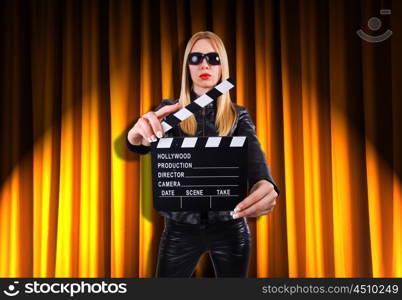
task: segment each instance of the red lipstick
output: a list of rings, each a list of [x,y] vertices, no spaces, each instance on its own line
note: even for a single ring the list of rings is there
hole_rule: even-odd
[[[201,73],[203,74],[199,75],[200,78],[204,80],[208,79],[212,76],[210,74],[206,73]]]

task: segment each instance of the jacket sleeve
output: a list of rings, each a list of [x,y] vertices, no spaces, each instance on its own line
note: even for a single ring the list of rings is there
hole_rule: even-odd
[[[279,194],[279,190],[275,182],[272,177],[269,167],[266,161],[264,152],[262,151],[261,146],[258,140],[256,135],[255,126],[247,110],[243,106],[239,112],[238,121],[238,125],[234,135],[243,136],[247,136],[248,144],[248,176],[249,182],[251,187],[257,182],[263,179],[268,181],[273,184],[275,191]]]
[[[134,145],[129,142],[128,137],[128,132],[126,135],[126,143],[129,150],[141,155],[144,155],[149,153],[151,148],[150,146],[138,145]],[[161,101],[161,103],[152,111],[156,111],[166,105],[171,105],[177,103],[177,101],[174,101],[169,99],[165,99]]]

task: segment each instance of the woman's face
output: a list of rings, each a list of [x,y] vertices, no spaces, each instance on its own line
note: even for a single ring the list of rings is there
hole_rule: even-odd
[[[200,95],[205,93],[211,89],[217,84],[221,77],[221,65],[212,65],[207,62],[205,57],[200,64],[194,65],[188,64],[191,78],[193,82],[193,88],[194,92]],[[204,54],[213,52],[217,52],[209,39],[200,39],[195,43],[190,52],[190,53],[197,52]]]

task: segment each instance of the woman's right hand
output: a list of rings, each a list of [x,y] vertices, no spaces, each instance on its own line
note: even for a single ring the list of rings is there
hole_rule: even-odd
[[[175,112],[181,108],[181,103],[177,103],[172,105],[166,105],[161,108],[156,112],[151,111],[141,116],[138,120],[130,130],[128,134],[128,138],[129,142],[133,145],[139,145],[150,146],[151,142],[157,141],[157,137],[161,139],[164,133],[160,121],[165,117]]]

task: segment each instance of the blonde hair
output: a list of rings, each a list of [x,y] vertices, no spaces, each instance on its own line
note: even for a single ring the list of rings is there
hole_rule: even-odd
[[[191,83],[191,78],[187,62],[189,53],[196,42],[201,39],[209,39],[216,51],[219,55],[221,63],[221,77],[218,83],[222,81],[222,79],[226,80],[229,76],[229,67],[227,55],[223,42],[216,34],[208,31],[203,31],[194,34],[188,42],[185,50],[183,63],[182,74],[181,90],[179,102],[181,103],[183,107],[191,103],[190,95]],[[228,135],[236,120],[236,111],[231,101],[230,95],[228,92],[217,98],[217,108],[215,125],[218,130],[219,137]],[[192,136],[196,135],[197,125],[196,119],[193,114],[192,116],[181,122],[180,125],[181,130],[187,134]]]

